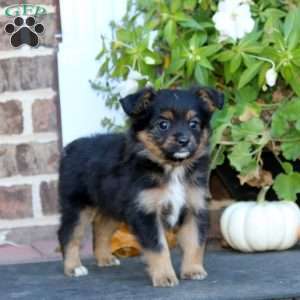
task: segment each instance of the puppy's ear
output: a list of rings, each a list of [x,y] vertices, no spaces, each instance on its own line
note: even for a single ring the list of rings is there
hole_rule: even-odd
[[[130,117],[137,117],[145,113],[150,106],[153,100],[155,93],[153,89],[149,88],[146,88],[134,94],[129,95],[124,98],[120,99],[120,102],[122,107],[126,114]]]
[[[203,103],[204,104],[206,109],[209,113],[213,113],[216,109],[222,109],[224,105],[224,94],[215,89],[211,88],[204,87],[200,87],[195,89],[194,90],[196,94]]]

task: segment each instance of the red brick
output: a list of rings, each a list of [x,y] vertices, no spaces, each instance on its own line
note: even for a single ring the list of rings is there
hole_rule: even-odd
[[[55,4],[55,1],[53,0],[31,0],[26,2],[29,4],[39,4],[48,5]],[[9,6],[13,4],[17,4],[18,2],[19,1],[5,0],[0,0],[0,7],[5,7]],[[20,0],[19,2],[21,2]]]
[[[3,144],[5,145],[0,145],[0,178],[8,177],[16,175],[18,173],[16,159],[15,160],[16,153],[15,149],[16,151],[15,145],[7,145]]]
[[[58,194],[57,190],[58,186],[57,185],[57,181],[53,181],[51,182],[42,182],[40,186],[40,196],[42,203],[42,207],[44,215],[49,215],[56,214],[58,211]]]
[[[56,81],[54,75],[56,71],[56,60],[55,55],[42,55],[44,56],[24,57],[19,57],[3,59],[0,60],[0,92],[26,90],[46,88],[55,87]]]
[[[13,100],[11,100],[6,102],[0,103],[0,134],[18,134],[22,133],[23,129],[23,123],[22,106],[21,102]]]
[[[57,173],[58,168],[59,156],[58,146],[56,142],[50,142],[47,143],[21,144],[16,146],[16,159],[18,171],[21,175],[27,175],[50,174]]]
[[[57,131],[57,117],[56,104],[54,99],[50,99],[52,100],[37,100],[33,103],[32,110],[32,116],[34,132],[50,132]]]
[[[6,50],[13,49],[10,43],[10,35],[7,34],[4,29],[6,24],[11,22],[12,20],[13,19],[5,16],[0,16],[0,29],[1,27],[0,34],[0,50]]]
[[[32,195],[31,186],[27,185],[22,185],[24,186],[0,187],[0,219],[16,219],[23,218],[32,217]]]

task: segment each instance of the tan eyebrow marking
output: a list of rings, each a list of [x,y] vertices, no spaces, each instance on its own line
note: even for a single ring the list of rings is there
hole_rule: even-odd
[[[174,115],[172,111],[168,110],[170,111],[165,111],[161,113],[161,116],[167,119],[173,120],[174,119]]]
[[[190,120],[197,115],[197,112],[193,110],[189,110],[186,114],[186,120]]]

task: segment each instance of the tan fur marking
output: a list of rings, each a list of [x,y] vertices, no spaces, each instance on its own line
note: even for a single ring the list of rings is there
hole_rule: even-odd
[[[138,198],[138,204],[142,210],[146,213],[151,213],[156,212],[160,213],[160,212],[162,208],[162,203],[161,199],[163,198],[165,191],[165,187],[163,186],[158,188],[154,188],[147,190],[142,191]]]
[[[174,115],[172,111],[165,111],[161,113],[161,116],[167,119],[172,120],[174,119]]]
[[[211,98],[207,92],[208,91],[206,91],[202,89],[201,88],[198,92],[198,94],[207,105],[210,112],[212,112],[216,110],[216,107],[215,107]]]
[[[165,161],[164,156],[161,150],[155,143],[151,135],[145,131],[140,131],[137,136],[138,138],[143,144],[149,152],[149,154],[153,160],[158,161],[156,162],[164,163]]]
[[[98,266],[102,266],[119,265],[118,260],[112,255],[111,250],[111,242],[112,236],[119,226],[119,222],[118,222],[113,219],[97,213],[94,220],[93,225],[94,248],[94,252],[97,262]]]
[[[144,255],[148,265],[148,271],[152,281],[154,287],[170,287],[174,286],[178,284],[178,280],[172,265],[169,249],[166,240],[164,233],[161,227],[161,240],[163,245],[163,249],[159,252],[150,251],[148,250],[144,250]]]
[[[91,223],[95,215],[95,210],[90,208],[83,210],[80,214],[79,223],[75,228],[71,238],[69,242],[66,246],[64,252],[64,271],[66,275],[71,276],[72,276],[75,268],[82,266],[80,259],[80,245],[82,238],[83,238],[86,226]]]
[[[193,118],[197,115],[197,112],[193,110],[189,110],[186,114],[186,117],[185,117],[187,121],[191,120]]]
[[[206,208],[207,204],[206,203],[205,197],[207,194],[204,188],[201,188],[189,185],[188,187],[187,185],[187,203],[190,208],[195,212],[197,212],[201,209]]]
[[[204,279],[207,275],[207,274],[203,266],[203,260],[205,245],[199,245],[198,231],[196,221],[194,216],[190,213],[187,217],[186,221],[180,228],[177,235],[177,239],[179,244],[183,251],[183,257],[181,267],[181,278],[186,279]]]

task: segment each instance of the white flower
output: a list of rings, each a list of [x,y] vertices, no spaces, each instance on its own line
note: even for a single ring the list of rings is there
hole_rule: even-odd
[[[150,65],[154,65],[155,64],[155,60],[151,57],[150,56],[146,56],[145,58],[144,56],[144,60],[146,64]]]
[[[277,77],[278,75],[276,71],[274,66],[272,66],[266,73],[265,77],[266,81],[266,83],[269,87],[273,87],[276,83]]]
[[[154,42],[156,39],[158,35],[158,31],[157,30],[153,30],[155,31],[151,31],[149,34],[148,41],[148,49],[152,51],[153,51],[153,46]]]
[[[134,93],[138,91],[139,87],[139,85],[138,81],[141,80],[148,79],[148,76],[145,76],[138,72],[138,71],[130,69],[126,80],[122,82],[117,86],[115,87],[114,92],[120,94],[120,95],[122,98]]]
[[[226,38],[231,38],[235,41],[242,38],[253,30],[255,23],[251,16],[249,1],[245,0],[224,0],[219,2],[218,11],[214,14],[213,19],[216,28],[219,32],[222,40]]]

